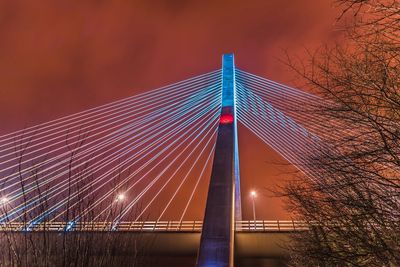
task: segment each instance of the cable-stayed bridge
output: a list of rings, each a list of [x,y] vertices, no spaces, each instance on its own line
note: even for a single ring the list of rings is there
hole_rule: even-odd
[[[199,240],[198,266],[227,266],[233,262],[234,244],[240,232],[269,233],[303,230],[305,226],[301,222],[279,221],[242,221],[241,210],[240,175],[237,123],[242,124],[283,157],[313,180],[317,170],[308,164],[308,157],[325,149],[320,138],[325,138],[324,123],[320,117],[298,110],[305,107],[315,107],[324,103],[319,97],[266,79],[236,68],[233,54],[223,55],[222,68],[154,90],[5,135],[0,137],[0,228],[4,231],[54,231],[58,232],[81,231],[112,231],[196,233]]]

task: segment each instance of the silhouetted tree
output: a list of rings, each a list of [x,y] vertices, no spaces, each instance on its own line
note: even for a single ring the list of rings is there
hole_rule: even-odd
[[[152,238],[146,238],[140,233],[109,231],[112,219],[120,214],[122,207],[117,205],[110,206],[106,217],[99,218],[104,220],[104,229],[98,228],[102,221],[98,221],[97,227],[93,223],[97,215],[95,211],[86,213],[83,212],[94,204],[96,194],[82,194],[82,189],[88,186],[92,189],[91,183],[95,180],[86,178],[94,175],[89,163],[80,159],[76,155],[86,140],[87,134],[79,136],[73,146],[70,143],[67,135],[65,147],[70,151],[64,166],[68,173],[63,177],[67,182],[66,193],[58,198],[50,199],[46,193],[53,187],[58,185],[50,184],[44,186],[39,184],[46,178],[46,173],[40,172],[45,166],[46,155],[36,160],[29,160],[29,174],[24,176],[22,172],[24,155],[31,143],[27,142],[22,148],[18,139],[15,143],[15,159],[18,164],[17,172],[22,201],[19,205],[23,207],[20,218],[17,222],[22,228],[16,231],[10,221],[0,222],[0,266],[25,266],[29,267],[54,266],[155,266],[158,259],[149,257],[147,251],[153,242]],[[54,214],[50,214],[42,219],[39,225],[32,225],[33,229],[28,229],[32,221],[39,216],[46,213],[56,203],[67,198],[66,204],[63,206],[65,215],[56,221],[60,223],[60,231],[48,230],[48,226],[58,226],[53,222]],[[83,230],[73,231],[62,231],[68,222],[79,216],[88,231]],[[13,203],[0,204],[0,215],[8,218],[8,210],[14,208]],[[117,180],[112,180],[112,190],[115,194],[110,201],[115,201]],[[33,197],[39,199],[35,209],[29,209]],[[26,190],[27,186],[26,176],[33,182],[30,191]],[[77,192],[77,197],[72,201],[72,194]],[[73,177],[78,181],[75,185],[71,182]],[[122,173],[119,171],[117,179],[121,180]],[[7,181],[1,183],[1,188],[5,186]],[[139,206],[135,212],[140,213]]]
[[[388,0],[338,0],[343,9],[340,21],[346,20],[345,29],[346,45],[335,45],[313,54],[308,64],[299,64],[290,57],[289,64],[307,83],[310,89],[317,92],[331,104],[313,107],[314,115],[323,117],[326,122],[325,131],[331,133],[330,138],[323,138],[326,146],[316,154],[307,159],[306,167],[318,174],[317,180],[299,176],[297,182],[286,185],[285,193],[288,197],[290,209],[296,214],[298,219],[306,221],[310,226],[310,230],[293,235],[293,242],[289,247],[291,256],[290,264],[294,266],[400,266],[400,37],[400,2]]]

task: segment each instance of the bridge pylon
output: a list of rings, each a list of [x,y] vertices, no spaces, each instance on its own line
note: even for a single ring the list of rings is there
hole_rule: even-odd
[[[235,96],[236,92],[235,81],[235,66],[233,54],[224,54],[222,60],[222,97],[221,114],[219,124],[211,176],[208,193],[205,213],[197,262],[197,266],[203,267],[208,266],[233,266],[234,234],[235,219],[240,220],[241,216],[239,161],[238,151],[237,128]]]

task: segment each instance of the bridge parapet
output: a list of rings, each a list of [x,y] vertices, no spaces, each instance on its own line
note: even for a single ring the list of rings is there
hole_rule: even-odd
[[[117,225],[112,222],[76,222],[72,225],[64,222],[49,222],[32,225],[28,227],[26,223],[20,222],[10,222],[0,224],[0,232],[36,231],[52,231],[56,232],[71,231],[97,231],[101,232],[114,231],[125,232],[123,231],[136,232],[201,232],[203,224],[202,221],[126,221],[121,221]],[[285,220],[244,220],[235,222],[235,232],[290,232],[307,230],[308,228],[307,224],[301,221]]]
[[[284,232],[303,231],[309,229],[306,223],[302,221],[286,220],[248,220],[246,221],[236,221],[236,232]]]

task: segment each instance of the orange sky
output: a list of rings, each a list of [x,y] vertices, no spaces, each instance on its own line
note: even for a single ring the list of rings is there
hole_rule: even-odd
[[[311,0],[295,0],[215,1],[151,0],[78,1],[26,0],[22,1],[0,0],[0,135],[31,125],[46,121],[109,102],[219,68],[222,53],[235,52],[237,66],[247,71],[290,85],[296,84],[291,73],[278,61],[284,57],[283,50],[288,50],[291,54],[304,55],[304,48],[314,48],[325,42],[331,42],[337,38],[338,32],[333,30],[335,12],[329,1]],[[283,160],[246,130],[240,127],[240,149],[244,218],[251,218],[249,190],[253,188],[260,192],[257,201],[257,217],[265,219],[281,219],[290,217],[284,212],[281,200],[271,197],[267,189],[276,187],[286,177],[284,173],[291,170],[283,166]]]

